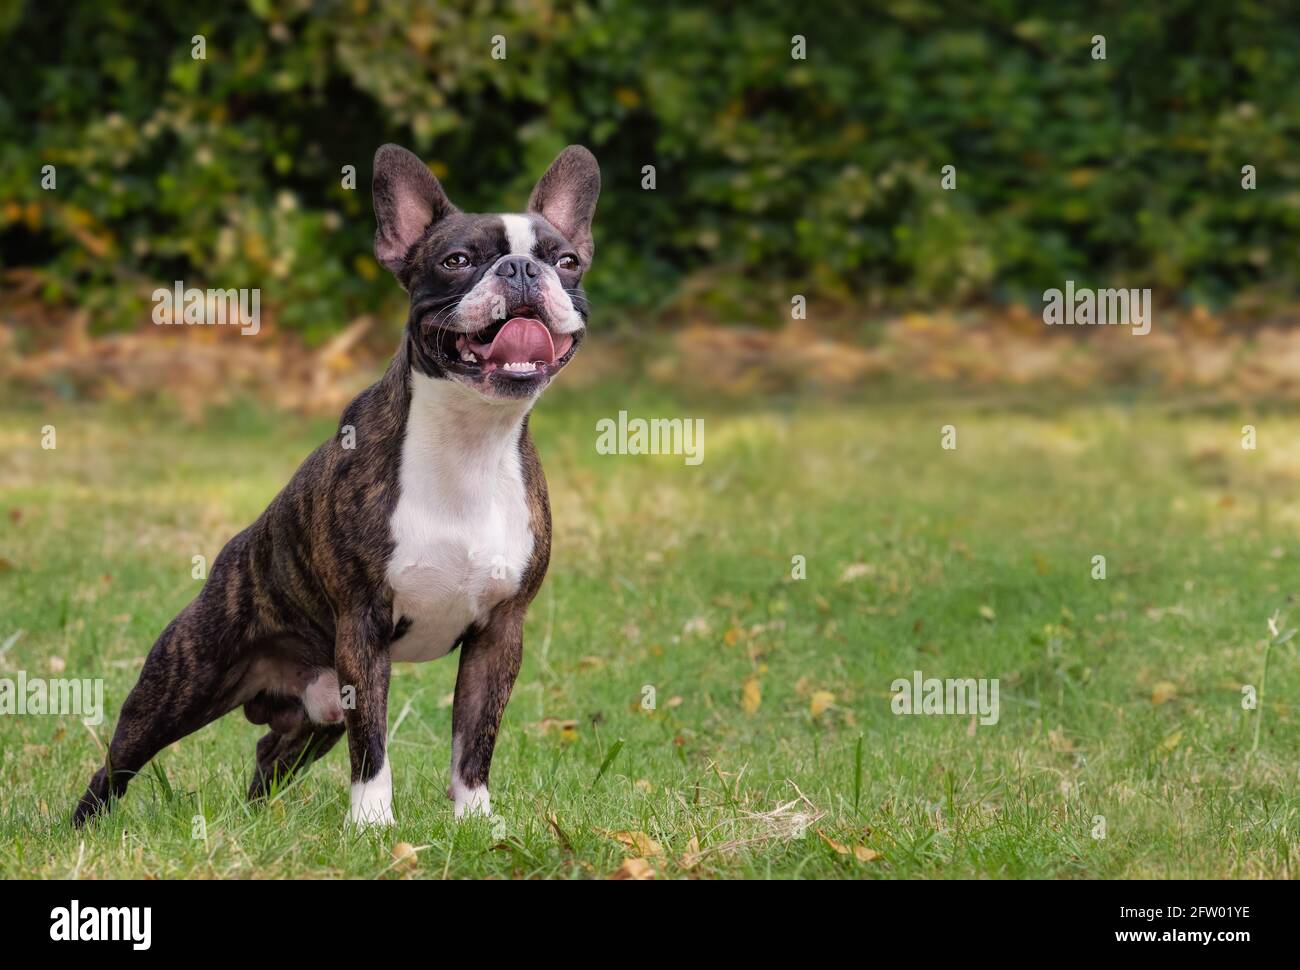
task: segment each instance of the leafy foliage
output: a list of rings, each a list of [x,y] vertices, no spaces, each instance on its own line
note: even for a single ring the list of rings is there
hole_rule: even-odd
[[[397,293],[370,257],[369,157],[380,143],[397,140],[422,153],[464,208],[521,206],[532,181],[563,144],[582,141],[598,153],[604,172],[596,268],[588,282],[603,307],[647,307],[684,292],[730,316],[743,309],[775,322],[792,292],[855,302],[931,302],[1033,296],[1067,278],[1180,292],[1214,304],[1255,283],[1289,284],[1300,261],[1300,194],[1293,146],[1300,123],[1300,23],[1279,5],[1172,0],[1156,5],[1001,2],[954,8],[924,0],[803,6],[772,0],[716,6],[610,0],[412,4],[391,0],[146,3],[100,0],[69,5],[11,1],[0,8],[0,256],[6,266],[40,267],[45,297],[87,306],[100,326],[139,321],[153,288],[180,277],[193,285],[260,286],[279,323],[319,337]],[[58,190],[41,190],[41,166],[57,165]],[[1240,168],[1255,165],[1259,188],[1243,191]],[[956,166],[957,190],[941,189],[940,168]],[[791,58],[791,37],[807,37],[807,59]],[[642,189],[642,166],[656,166],[657,189]],[[357,167],[357,189],[341,186],[343,165]],[[206,38],[206,60],[191,57],[193,35]],[[506,38],[506,60],[492,59],[493,36]],[[1106,36],[1106,60],[1092,58],[1095,34]]]

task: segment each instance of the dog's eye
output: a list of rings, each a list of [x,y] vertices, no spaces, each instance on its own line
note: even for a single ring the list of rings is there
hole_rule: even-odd
[[[557,260],[556,266],[561,269],[570,270],[576,270],[579,266],[579,262],[575,254],[570,253],[566,253]]]
[[[442,266],[447,269],[452,270],[462,269],[468,267],[470,263],[469,257],[464,253],[459,252],[448,256],[442,262]]]

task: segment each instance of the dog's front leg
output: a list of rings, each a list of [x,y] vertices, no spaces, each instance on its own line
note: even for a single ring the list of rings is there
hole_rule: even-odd
[[[391,665],[389,650],[391,623],[384,618],[384,611],[377,607],[348,612],[338,618],[336,636],[335,663],[342,696],[351,765],[350,822],[358,827],[393,824],[391,770],[386,751],[387,705]]]
[[[462,644],[453,707],[451,781],[450,792],[457,818],[471,812],[489,816],[491,810],[488,789],[489,772],[497,733],[503,713],[521,664],[523,609],[504,603],[491,617],[484,629],[471,631]]]

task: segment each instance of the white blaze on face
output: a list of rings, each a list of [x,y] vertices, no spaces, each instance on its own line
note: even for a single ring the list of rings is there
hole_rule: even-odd
[[[536,241],[536,235],[532,221],[528,216],[509,214],[504,214],[500,216],[505,227],[510,255],[531,255]]]

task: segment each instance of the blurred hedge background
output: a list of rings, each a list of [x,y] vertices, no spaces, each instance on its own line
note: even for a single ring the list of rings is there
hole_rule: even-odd
[[[688,319],[684,307],[718,322],[776,326],[788,318],[791,293],[853,312],[1018,303],[1040,307],[1042,290],[1073,278],[1083,285],[1152,286],[1158,298],[1218,310],[1252,298],[1289,302],[1300,263],[1300,18],[1282,2],[1174,0],[1156,3],[877,2],[694,4],[626,0],[406,3],[395,0],[190,0],[184,3],[0,1],[0,252],[5,297],[30,296],[57,313],[80,309],[93,333],[147,324],[150,291],[177,278],[197,286],[258,287],[275,325],[318,345],[362,314],[401,313],[400,293],[371,257],[370,158],[378,144],[395,140],[422,154],[462,208],[518,207],[552,155],[569,141],[590,145],[603,168],[596,265],[587,281],[607,326]],[[940,189],[940,167],[956,165],[957,191]],[[57,165],[57,191],[40,188],[44,164]],[[657,190],[642,190],[642,166],[657,166]],[[1258,189],[1243,191],[1241,167],[1256,166]],[[793,34],[807,37],[807,59],[791,59]],[[357,190],[342,188],[342,166],[357,166]],[[192,35],[205,35],[206,60],[191,58]],[[491,58],[492,37],[506,37],[507,59]],[[1106,36],[1106,60],[1092,58],[1093,35]]]

